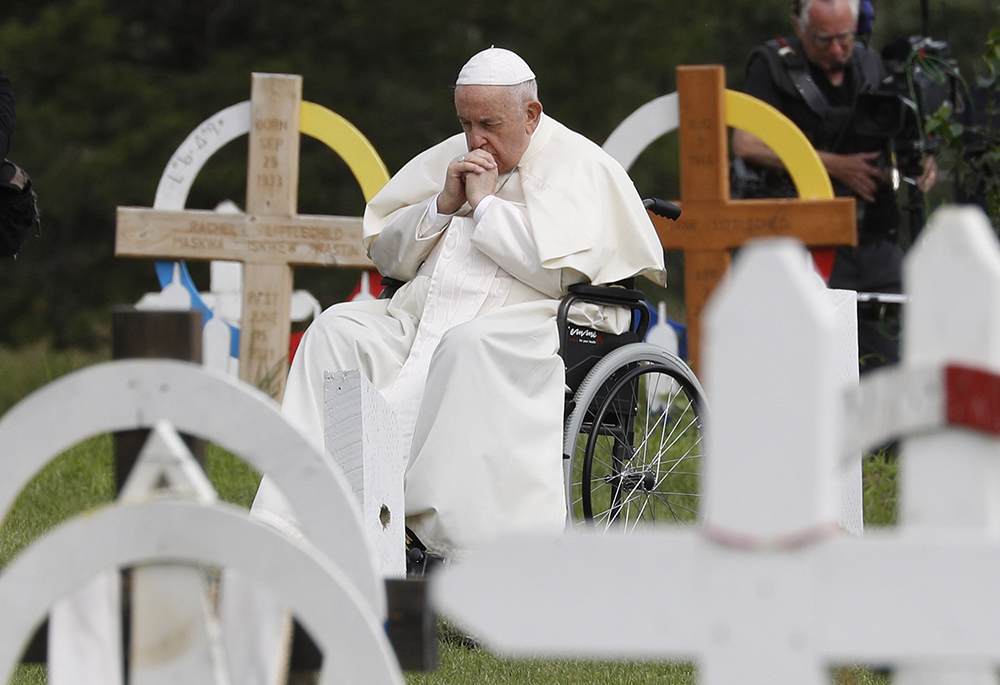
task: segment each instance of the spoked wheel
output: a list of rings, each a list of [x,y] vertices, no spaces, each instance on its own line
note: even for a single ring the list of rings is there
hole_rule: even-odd
[[[619,348],[600,361],[579,387],[565,432],[564,451],[567,458],[567,499],[571,524],[630,530],[665,523],[693,524],[699,519],[700,479],[704,451],[703,422],[707,409],[701,384],[683,361],[656,345],[638,343]]]

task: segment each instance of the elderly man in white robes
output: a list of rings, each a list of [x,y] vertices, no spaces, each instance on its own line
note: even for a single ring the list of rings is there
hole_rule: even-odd
[[[533,71],[520,57],[507,50],[492,47],[473,56],[457,76],[454,105],[463,131],[412,159],[369,204],[364,215],[364,243],[381,274],[407,282],[390,299],[334,305],[308,328],[292,364],[283,403],[285,416],[323,445],[323,371],[359,369],[396,410],[410,452],[405,482],[406,525],[433,554],[459,558],[483,540],[512,530],[557,531],[564,527],[566,512],[562,482],[561,443],[564,379],[555,320],[559,299],[574,282],[610,283],[642,274],[663,284],[663,251],[639,196],[623,168],[596,145],[543,114]]]

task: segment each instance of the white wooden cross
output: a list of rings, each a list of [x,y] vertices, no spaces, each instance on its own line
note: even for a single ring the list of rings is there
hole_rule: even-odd
[[[246,203],[246,214],[224,215],[209,211],[167,211],[122,207],[117,214],[116,255],[238,261],[245,263],[240,348],[240,378],[281,398],[287,370],[289,309],[293,282],[292,265],[331,265],[369,268],[372,264],[362,248],[360,218],[297,215],[297,206],[302,78],[288,75],[253,74]]]
[[[211,487],[170,423],[158,422],[119,503],[57,527],[22,553],[0,576],[0,613],[4,618],[4,632],[0,637],[0,677],[10,678],[24,644],[56,601],[108,567],[134,567],[133,614],[141,623],[138,630],[133,622],[129,682],[153,685],[176,683],[229,684],[219,636],[208,628],[210,610],[199,588],[203,573],[192,566],[235,568],[268,588],[296,612],[324,654],[321,683],[358,682],[402,685],[403,679],[382,626],[372,607],[338,566],[307,542],[291,539],[269,527],[249,519],[239,508],[210,501]],[[164,481],[170,485],[169,497],[149,497]]]
[[[158,420],[166,420],[179,431],[211,441],[247,460],[258,471],[265,472],[289,502],[290,510],[306,539],[336,565],[381,622],[387,616],[385,587],[362,527],[361,517],[347,481],[339,470],[281,417],[277,404],[264,394],[228,377],[185,362],[161,360],[127,360],[92,366],[49,384],[24,399],[0,419],[0,445],[4,445],[3,476],[0,480],[0,516],[9,511],[22,488],[54,457],[92,435],[154,426]],[[107,608],[115,604],[115,582],[98,582],[87,599],[81,602],[91,626],[102,612],[109,615],[103,623],[104,642],[111,642],[117,627],[116,612]],[[50,669],[50,682],[72,683],[113,682],[107,676],[120,660],[90,661],[95,679],[86,679],[77,671],[55,679]],[[68,632],[59,628],[80,623],[56,617],[50,624],[50,662],[53,657],[52,647],[63,642]],[[66,659],[78,670],[81,661],[71,655]],[[56,671],[62,662],[57,655]]]
[[[713,402],[713,423],[708,426],[705,483],[706,522],[700,533],[666,531],[630,536],[577,535],[507,539],[485,547],[477,557],[444,570],[435,582],[434,599],[439,609],[498,651],[525,656],[695,659],[702,684],[755,683],[809,685],[828,682],[831,664],[895,664],[907,683],[995,682],[1000,658],[1000,604],[997,470],[1000,453],[997,437],[970,436],[958,427],[928,438],[935,456],[909,458],[910,442],[903,449],[903,526],[854,538],[836,529],[836,472],[849,424],[850,403],[831,375],[833,316],[798,246],[772,242],[747,249],[710,307],[706,353],[707,391]],[[1000,364],[977,356],[985,349],[1000,350],[1000,251],[984,217],[954,210],[937,214],[907,263],[907,280],[922,303],[908,311],[904,364],[952,358],[988,364],[996,374]],[[976,289],[980,310],[959,306],[970,301],[941,286],[952,278]],[[915,339],[940,335],[938,325],[954,326],[931,355]],[[978,341],[958,343],[973,328]],[[1000,404],[1000,389],[987,399]]]

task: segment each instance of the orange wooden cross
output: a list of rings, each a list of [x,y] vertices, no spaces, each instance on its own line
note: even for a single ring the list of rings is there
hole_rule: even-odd
[[[774,199],[730,200],[728,138],[724,105],[725,75],[721,66],[678,66],[680,173],[682,215],[676,223],[651,214],[663,248],[684,251],[686,315],[691,366],[697,370],[700,350],[700,318],[707,300],[729,267],[731,250],[756,237],[769,236],[792,236],[811,246],[856,245],[856,212],[854,199],[848,198],[826,200]]]
[[[252,82],[251,117],[245,214],[226,214],[197,210],[171,211],[122,207],[117,210],[116,255],[183,259],[244,261],[242,313],[239,360],[241,378],[281,399],[288,365],[289,313],[293,282],[292,265],[318,265],[372,268],[361,244],[361,218],[297,215],[297,205],[302,85],[301,76],[254,74]]]

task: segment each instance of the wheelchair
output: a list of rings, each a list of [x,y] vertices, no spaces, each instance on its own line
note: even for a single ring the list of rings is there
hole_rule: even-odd
[[[566,396],[563,453],[568,525],[629,531],[663,523],[695,524],[699,520],[700,478],[704,448],[703,432],[708,409],[701,383],[683,360],[661,347],[642,342],[651,318],[642,292],[625,287],[575,285],[560,306],[558,323],[561,337],[560,353],[566,365]],[[633,325],[621,335],[602,333],[566,322],[568,309],[580,301],[631,308]]]
[[[611,285],[574,284],[558,307],[557,322],[560,338],[560,354],[566,367],[563,456],[568,527],[633,530],[663,523],[696,524],[699,518],[700,478],[704,448],[703,432],[708,409],[701,383],[683,360],[657,345],[642,342],[652,317],[642,292],[635,289],[631,280]],[[610,333],[570,322],[570,311],[575,305],[588,304],[628,308],[632,321],[623,333]],[[647,199],[643,204],[653,212],[672,220],[680,215],[680,207],[661,200]],[[403,282],[384,276],[382,297],[390,296]]]

